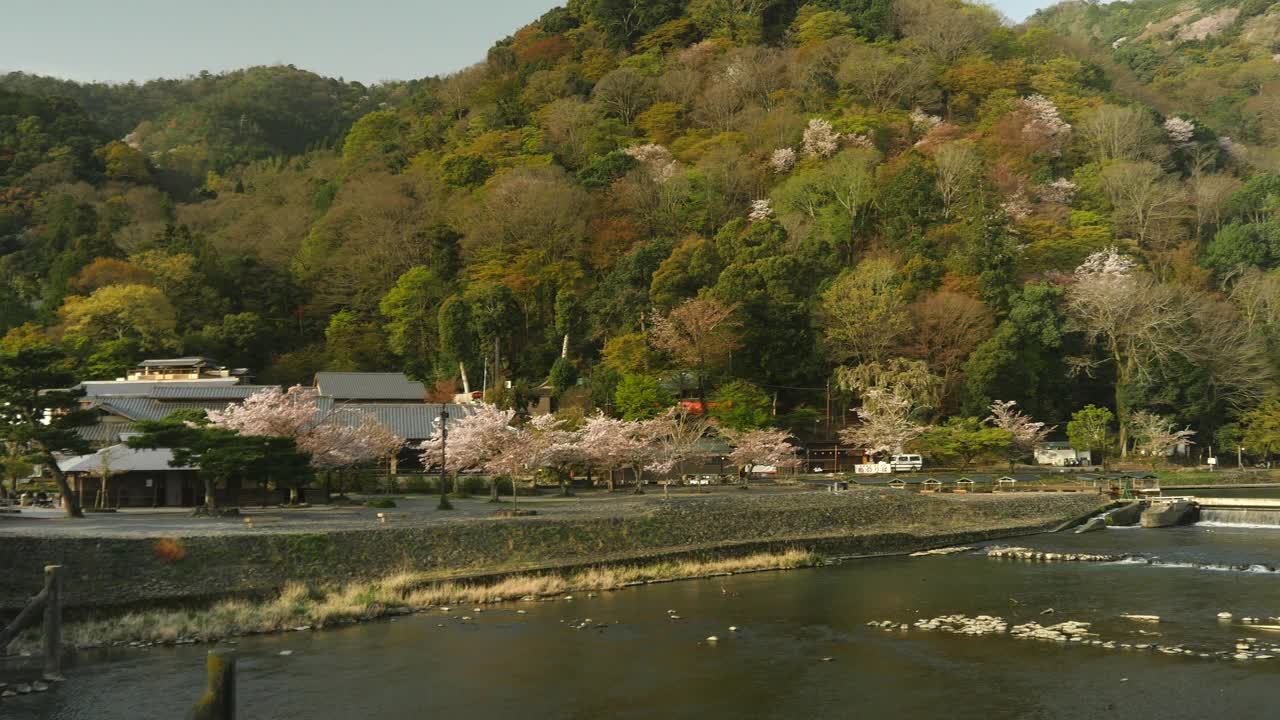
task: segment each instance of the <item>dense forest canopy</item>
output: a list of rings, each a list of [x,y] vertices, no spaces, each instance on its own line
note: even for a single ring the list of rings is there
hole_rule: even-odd
[[[885,387],[907,400],[917,418],[983,417],[994,400],[1015,401],[1035,417],[1060,424],[1085,403],[1112,407],[1123,424],[1136,412],[1156,412],[1214,437],[1274,393],[1280,335],[1280,5],[1269,0],[1060,4],[1013,28],[987,7],[949,0],[572,0],[492,46],[483,62],[446,77],[368,87],[283,66],[128,85],[84,84],[18,73],[0,77],[0,325],[4,349],[56,340],[76,354],[84,378],[112,378],[147,354],[204,354],[255,370],[262,382],[303,383],[317,370],[403,370],[447,393],[486,382],[506,405],[544,384],[566,403],[639,417],[680,396],[701,398],[811,437]]]

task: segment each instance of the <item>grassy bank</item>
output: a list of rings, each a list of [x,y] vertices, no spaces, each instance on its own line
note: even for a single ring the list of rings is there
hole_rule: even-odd
[[[1216,471],[1200,470],[1157,471],[1154,473],[1162,486],[1171,487],[1189,485],[1231,485],[1276,483],[1280,482],[1280,470],[1252,469],[1239,470],[1233,467]]]
[[[702,560],[691,559],[606,567],[593,567],[565,573],[520,574],[488,582],[433,582],[422,573],[405,572],[377,581],[352,583],[344,586],[317,587],[298,582],[291,583],[275,596],[259,602],[241,599],[226,600],[198,609],[140,611],[72,623],[64,629],[64,641],[80,649],[132,643],[159,644],[206,642],[243,635],[279,632],[302,628],[314,629],[456,605],[475,605],[513,600],[549,598],[572,592],[609,591],[640,583],[658,582],[754,571],[788,569],[818,565],[822,558],[801,548],[729,558]],[[40,644],[38,628],[18,638],[11,650],[35,650]]]

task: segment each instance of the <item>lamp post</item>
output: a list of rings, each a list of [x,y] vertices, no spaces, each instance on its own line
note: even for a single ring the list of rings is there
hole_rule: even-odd
[[[1245,447],[1242,446],[1238,446],[1238,469],[1242,469],[1242,453]]]
[[[447,406],[442,404],[438,419],[441,441],[440,472],[439,484],[440,494],[438,510],[449,510],[453,509],[447,495],[446,482],[447,477],[446,462],[447,422],[448,417]]]

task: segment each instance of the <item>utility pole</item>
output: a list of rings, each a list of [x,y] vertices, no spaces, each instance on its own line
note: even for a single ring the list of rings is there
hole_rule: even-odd
[[[825,395],[826,403],[826,415],[827,435],[826,439],[829,441],[833,438],[832,417],[832,412],[831,407],[832,403],[831,392],[831,383],[829,378],[826,384],[826,391]]]
[[[441,441],[440,472],[439,489],[440,487],[440,495],[438,507],[439,510],[449,510],[453,509],[447,497],[446,478],[447,480],[446,461],[447,427],[448,412],[447,411],[447,405],[442,403],[439,418]]]

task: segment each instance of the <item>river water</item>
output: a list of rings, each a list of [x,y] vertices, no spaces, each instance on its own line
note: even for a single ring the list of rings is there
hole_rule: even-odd
[[[1280,633],[1238,623],[1243,616],[1280,616],[1280,529],[1192,527],[1155,530],[1113,529],[1082,535],[1045,535],[1004,542],[1050,551],[1135,555],[1123,562],[1045,563],[991,559],[979,553],[858,560],[835,566],[647,586],[595,596],[426,614],[341,629],[242,639],[238,642],[240,718],[798,718],[1257,718],[1274,716],[1280,697],[1280,659],[1238,661],[1212,653],[1233,652],[1237,638],[1256,637],[1255,646],[1280,642]],[[0,700],[1,718],[180,718],[202,690],[204,647],[92,652],[69,669],[70,682],[47,693]],[[1005,634],[978,636],[871,628],[868,621],[905,622],[952,613],[999,616],[1014,623],[1084,621],[1104,640],[1190,648],[1211,658],[1018,639]],[[1160,624],[1138,623],[1119,617],[1125,613],[1160,615]],[[1234,621],[1217,620],[1220,610],[1235,613]]]

